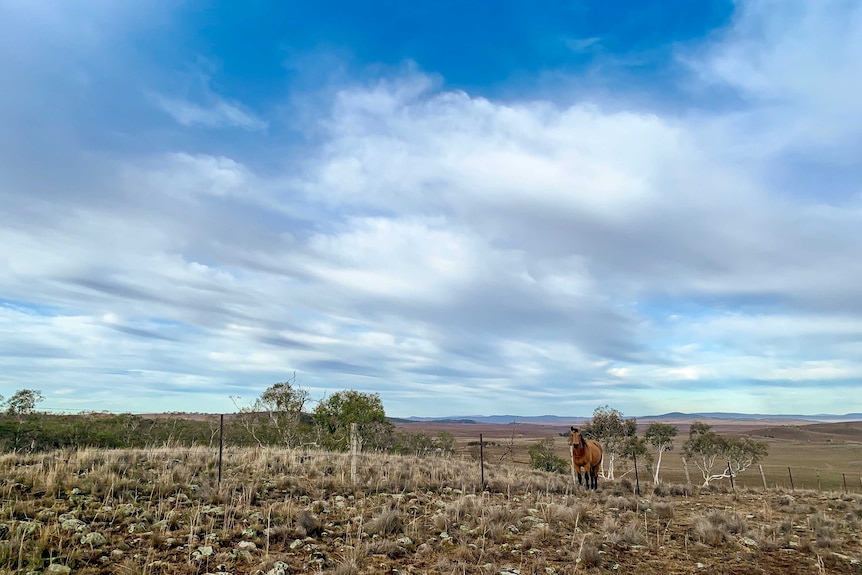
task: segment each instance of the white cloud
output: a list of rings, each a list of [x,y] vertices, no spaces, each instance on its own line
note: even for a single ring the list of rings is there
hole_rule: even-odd
[[[0,357],[3,393],[40,378],[50,399],[123,409],[125,396],[150,409],[164,409],[163,396],[197,407],[229,409],[228,394],[252,396],[294,370],[313,392],[351,387],[379,392],[393,415],[500,412],[585,414],[607,402],[634,416],[648,411],[776,409],[757,386],[799,394],[793,406],[813,405],[862,373],[859,357],[862,214],[858,198],[836,197],[827,176],[813,188],[798,182],[791,191],[775,182],[798,180],[800,156],[827,175],[840,158],[859,157],[858,61],[851,57],[860,41],[859,11],[795,4],[786,12],[769,3],[747,3],[733,26],[689,63],[708,86],[729,85],[744,97],[737,108],[664,114],[638,109],[608,111],[599,100],[563,106],[537,101],[497,101],[447,89],[423,73],[343,87],[319,121],[321,139],[284,158],[259,141],[252,151],[238,150],[223,133],[198,146],[174,134],[151,149],[86,150],[83,177],[58,154],[27,169],[0,154],[0,294]],[[160,96],[153,101],[182,125],[263,130],[268,124],[241,105],[206,92],[197,100]],[[26,141],[28,132],[16,132],[1,141]],[[840,411],[844,405],[820,403],[818,410]]]
[[[268,123],[261,119],[238,103],[228,101],[213,95],[207,96],[209,101],[205,104],[199,104],[185,99],[158,95],[154,95],[153,100],[158,107],[183,126],[202,126],[210,128],[238,128],[251,131],[265,130]]]

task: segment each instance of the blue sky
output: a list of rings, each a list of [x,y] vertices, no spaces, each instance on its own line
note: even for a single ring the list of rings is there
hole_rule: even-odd
[[[632,416],[681,411],[808,413],[861,411],[855,392],[862,373],[862,189],[862,9],[854,2],[610,2],[499,3],[142,2],[15,0],[0,3],[0,347],[0,394],[38,387],[55,410],[230,412],[291,375],[317,399],[342,388],[379,393],[390,415],[537,414],[584,415],[606,403]]]

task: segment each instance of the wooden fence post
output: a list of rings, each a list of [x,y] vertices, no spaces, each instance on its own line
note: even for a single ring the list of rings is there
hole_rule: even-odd
[[[484,447],[483,436],[480,432],[480,483],[482,491],[486,490],[485,489],[484,468]]]
[[[223,444],[224,415],[225,414],[221,414],[220,417],[219,447],[218,470],[218,487],[220,488],[222,477]]]
[[[842,478],[844,487],[844,491],[846,494],[848,490],[847,489],[846,477],[845,473],[842,473]]]
[[[791,489],[792,491],[795,490],[795,489],[792,476],[791,468],[788,466],[788,472],[790,480],[791,485]]]
[[[732,467],[730,461],[728,461],[728,465],[727,470],[729,474],[730,481],[732,489],[732,492],[735,493],[735,488],[733,478],[733,474]]]
[[[818,491],[821,491],[820,471],[818,470],[816,471],[817,487]]]
[[[760,474],[761,474],[764,490],[768,490],[764,472],[761,464],[759,464]]]
[[[350,425],[351,465],[350,471],[351,475],[351,483],[355,484],[358,443],[357,425],[355,422]]]
[[[637,465],[636,454],[633,453],[633,459],[634,467],[636,482],[636,493],[639,497],[640,495],[639,478]]]

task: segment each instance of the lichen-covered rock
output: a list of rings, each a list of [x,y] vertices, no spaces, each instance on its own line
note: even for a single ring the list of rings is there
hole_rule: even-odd
[[[281,561],[276,561],[273,565],[271,569],[267,571],[266,575],[289,575],[289,565]]]
[[[91,532],[82,536],[81,541],[82,544],[89,545],[96,547],[104,545],[107,541],[104,535],[98,532]]]
[[[69,575],[72,571],[70,567],[64,565],[56,564],[50,564],[44,572],[45,574],[56,575]]]

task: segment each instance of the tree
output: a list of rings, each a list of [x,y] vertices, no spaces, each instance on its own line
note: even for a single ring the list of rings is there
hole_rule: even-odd
[[[354,390],[346,390],[334,394],[317,404],[313,413],[313,420],[322,434],[321,441],[330,447],[343,450],[348,447],[350,424],[356,422],[361,445],[377,449],[386,448],[391,441],[394,425],[388,421],[379,395],[359,392]]]
[[[533,468],[551,472],[566,473],[568,466],[566,461],[553,453],[553,438],[549,437],[543,439],[530,447],[528,451],[530,457],[531,465]]]
[[[657,449],[658,455],[654,472],[654,483],[659,485],[660,481],[659,475],[663,452],[673,450],[673,439],[677,436],[678,432],[677,428],[673,425],[657,422],[649,424],[645,432],[645,438],[648,443]]]
[[[692,423],[689,433],[689,438],[683,445],[683,455],[694,462],[701,472],[704,479],[703,486],[707,486],[712,481],[729,477],[731,472],[736,476],[767,456],[768,448],[765,442],[747,438],[733,438],[720,435],[713,431],[710,425],[697,421]],[[719,474],[715,469],[722,469]]]
[[[254,412],[267,412],[271,424],[286,445],[292,447],[297,445],[301,442],[302,432],[302,420],[303,410],[309,399],[309,392],[296,384],[296,373],[287,381],[277,383],[266,389],[253,405]]]
[[[603,469],[602,473],[605,478],[614,480],[616,457],[624,452],[624,444],[627,439],[636,435],[636,423],[635,419],[623,420],[622,413],[605,405],[595,409],[592,420],[583,429],[584,433],[592,436],[601,443],[604,454],[602,465]],[[607,473],[604,472],[604,464],[606,460],[608,464]]]
[[[35,410],[36,404],[41,402],[45,399],[40,390],[23,389],[18,391],[11,397],[5,401],[6,411],[7,415],[16,415],[20,416],[32,414]],[[1,401],[3,396],[0,396]]]

